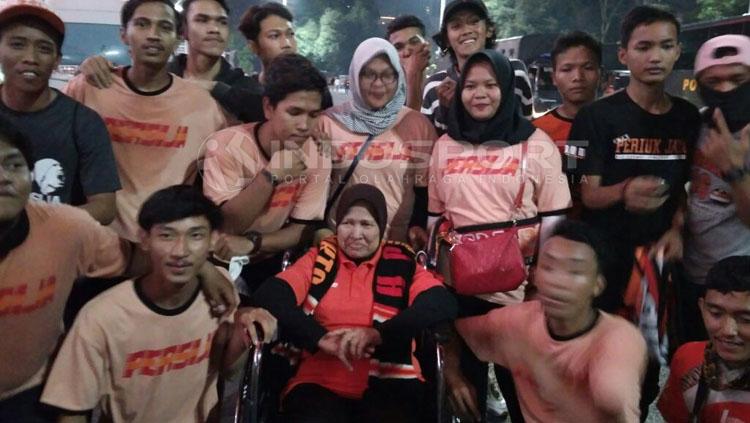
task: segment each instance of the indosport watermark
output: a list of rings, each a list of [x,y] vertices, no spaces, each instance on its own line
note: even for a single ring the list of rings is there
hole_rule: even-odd
[[[424,140],[412,141],[385,138],[373,140],[363,152],[364,136],[335,140],[319,140],[311,138],[302,143],[275,141],[270,142],[271,151],[291,150],[295,153],[268,158],[255,139],[244,129],[222,131],[208,138],[202,146],[198,166],[206,190],[226,195],[233,196],[246,187],[272,163],[280,169],[289,169],[295,166],[295,161],[301,159],[305,169],[296,176],[288,175],[280,180],[280,184],[339,184],[358,154],[360,159],[349,183],[365,183],[383,187],[428,186],[435,183],[444,184],[464,183],[478,181],[483,184],[506,184],[518,178],[522,160],[520,144],[512,145],[502,142],[489,142],[478,145],[443,138],[437,141]],[[588,148],[589,141],[567,141],[564,156],[553,142],[531,140],[526,157],[527,172],[537,183],[552,182],[568,172],[575,173]]]

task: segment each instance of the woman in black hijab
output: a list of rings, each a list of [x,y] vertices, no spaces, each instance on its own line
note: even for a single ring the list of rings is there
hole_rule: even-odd
[[[429,179],[429,197],[430,227],[441,216],[447,219],[458,232],[472,231],[475,226],[501,227],[511,221],[519,221],[518,243],[527,262],[533,262],[541,237],[565,214],[571,203],[567,179],[563,173],[559,151],[548,135],[523,118],[514,91],[514,73],[508,58],[493,50],[484,50],[471,56],[467,61],[448,116],[448,131],[435,145]],[[446,377],[453,407],[465,417],[480,417],[485,406],[487,369],[465,346],[454,345],[447,354]],[[459,317],[484,314],[494,308],[523,302],[529,280],[517,288],[503,292],[493,292],[477,295],[456,295],[460,308]],[[523,421],[510,374],[507,370],[496,366],[495,370],[513,422]],[[446,247],[438,263],[447,284],[452,285]]]

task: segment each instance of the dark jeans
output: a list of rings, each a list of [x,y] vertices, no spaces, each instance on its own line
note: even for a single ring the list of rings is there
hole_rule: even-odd
[[[488,375],[488,368],[487,363],[480,361],[464,343],[462,348],[461,361],[461,366],[463,374],[472,384],[476,391],[480,412],[486,417],[486,406]],[[524,422],[511,372],[507,368],[494,364],[494,369],[500,390],[506,402],[510,418],[513,423]],[[501,307],[500,305],[488,302],[475,297],[455,294],[459,305],[459,318],[481,315],[485,314],[495,308]]]
[[[44,405],[39,402],[43,387],[43,384],[17,394],[0,402],[0,423],[48,423],[56,421],[56,414],[52,408]]]
[[[342,397],[319,385],[313,384],[303,384],[296,387],[287,395],[283,402],[284,406],[283,421],[299,423],[345,423],[349,422],[364,423],[410,423],[418,421],[421,398],[423,388],[421,382],[413,380],[393,380],[380,380],[366,391],[362,400],[355,400]]]

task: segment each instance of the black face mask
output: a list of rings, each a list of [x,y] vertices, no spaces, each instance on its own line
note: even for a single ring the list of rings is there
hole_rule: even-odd
[[[720,92],[699,84],[699,94],[707,106],[713,109],[719,107],[726,121],[731,132],[734,133],[740,130],[750,122],[750,82],[746,82],[733,90],[728,92]],[[712,120],[712,114],[708,117]]]

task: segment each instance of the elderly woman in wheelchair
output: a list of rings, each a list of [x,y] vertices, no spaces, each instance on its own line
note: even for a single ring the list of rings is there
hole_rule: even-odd
[[[264,283],[254,297],[256,305],[265,307],[277,318],[284,337],[301,349],[297,370],[283,389],[281,405],[284,421],[303,422],[419,422],[423,380],[419,364],[414,355],[415,338],[423,330],[456,317],[456,307],[453,298],[434,275],[417,264],[413,251],[407,245],[382,239],[386,223],[386,206],[383,194],[374,186],[359,184],[350,187],[342,194],[336,213],[336,235],[324,240],[282,273]]]

